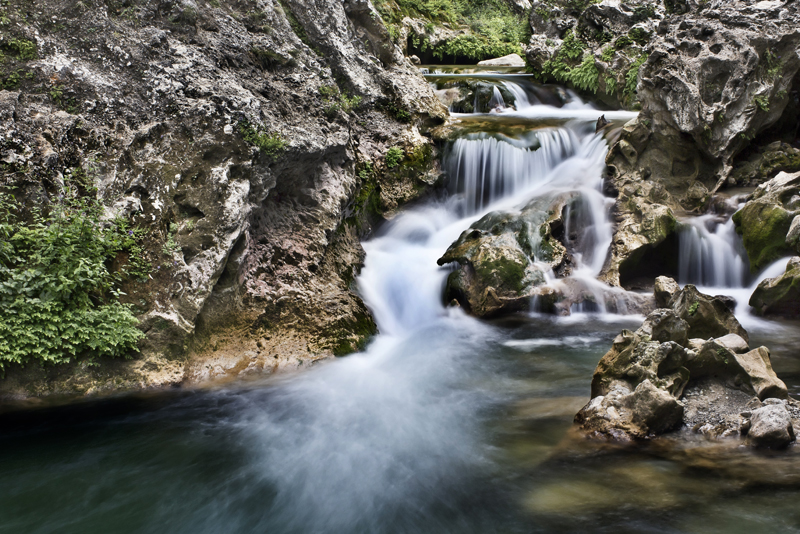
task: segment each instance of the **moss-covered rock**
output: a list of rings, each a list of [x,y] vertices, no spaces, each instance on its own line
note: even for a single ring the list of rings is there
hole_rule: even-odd
[[[800,205],[800,173],[791,174],[783,173],[759,187],[742,209],[733,215],[733,219],[738,233],[742,235],[743,243],[751,264],[751,271],[755,272],[783,256],[798,252],[787,244],[787,238],[793,220]]]
[[[438,261],[440,265],[457,262],[460,267],[449,276],[445,292],[445,301],[456,300],[471,313],[481,318],[529,309],[535,296],[543,297],[549,310],[558,299],[556,295],[541,288],[545,281],[545,271],[567,270],[570,260],[566,248],[553,235],[553,226],[561,223],[563,208],[578,195],[570,193],[546,198],[534,199],[519,212],[491,212],[476,222],[453,243]]]

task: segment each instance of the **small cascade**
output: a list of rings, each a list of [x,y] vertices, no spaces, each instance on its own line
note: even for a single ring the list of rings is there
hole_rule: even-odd
[[[488,104],[489,111],[497,111],[507,108],[505,103],[502,95],[499,90],[497,86],[493,86],[493,94]]]
[[[502,81],[504,86],[514,97],[514,105],[517,110],[523,109],[531,106],[530,98],[527,91],[519,83],[508,81]]]
[[[734,227],[732,217],[725,220],[714,214],[708,214],[683,221],[683,225],[679,232],[679,260],[678,281],[682,284],[690,283],[703,286],[736,288],[745,286],[748,278],[748,267],[746,257]]]

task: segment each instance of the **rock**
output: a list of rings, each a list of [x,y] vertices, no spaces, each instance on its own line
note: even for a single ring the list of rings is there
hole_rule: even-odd
[[[800,317],[800,257],[794,257],[789,261],[785,272],[776,278],[768,278],[760,282],[750,299],[749,303],[757,313],[764,315],[777,315],[791,317]]]
[[[421,63],[421,61],[419,57],[415,55],[411,55],[408,59],[415,65],[420,65]]]
[[[741,383],[738,387],[747,386],[762,400],[769,398],[788,399],[788,392],[785,384],[777,376],[771,366],[769,350],[763,346],[743,354],[733,354],[732,368],[737,371],[737,376]]]
[[[675,295],[680,291],[680,287],[674,279],[664,276],[660,276],[655,279],[654,292],[657,306],[660,308],[669,308]]]
[[[747,439],[750,444],[757,447],[766,447],[779,449],[787,447],[792,442],[796,440],[789,412],[783,403],[766,405],[753,411],[746,426],[747,430]]]
[[[569,258],[565,247],[552,236],[551,226],[559,222],[564,208],[574,197],[570,194],[562,194],[552,198],[534,199],[518,213],[508,212],[491,212],[476,222],[453,243],[438,261],[439,265],[456,262],[460,267],[449,276],[445,292],[445,300],[457,299],[470,313],[479,317],[488,317],[511,312],[529,309],[534,296],[546,297],[538,303],[551,309],[557,298],[557,293],[540,291],[537,287],[545,283],[545,268],[557,271],[568,267]]]
[[[735,353],[739,354],[744,353],[749,351],[749,346],[747,341],[737,334],[729,334],[713,340],[719,345]]]
[[[800,172],[789,174],[782,172],[773,179],[758,187],[743,208],[734,214],[733,219],[736,226],[736,231],[742,235],[742,240],[750,262],[752,272],[756,272],[782,256],[800,253],[800,249],[794,237],[789,236],[796,213],[797,206],[792,205],[791,200],[794,196],[800,194]]]
[[[525,67],[526,65],[525,60],[516,53],[513,53],[508,55],[497,58],[479,61],[477,64],[480,66],[497,66],[520,67]]]
[[[683,346],[688,346],[688,333],[689,327],[688,323],[679,317],[674,311],[667,309],[658,309],[649,314],[642,325],[636,333],[641,336],[646,336],[655,341],[662,343],[673,341]]]
[[[695,286],[687,284],[682,291],[675,296],[673,303],[673,307],[676,313],[689,324],[689,337],[706,339],[722,337],[730,333],[737,334],[745,340],[749,340],[748,334],[738,321],[725,302],[717,298],[700,293]]]
[[[130,227],[145,230],[142,255],[154,266],[149,278],[125,281],[124,302],[135,305],[146,337],[133,361],[102,362],[99,369],[85,372],[72,365],[47,374],[31,368],[10,370],[0,385],[0,396],[67,395],[187,384],[246,372],[269,372],[359,349],[377,327],[351,283],[365,257],[360,242],[387,211],[420,195],[429,188],[417,177],[435,171],[433,142],[419,133],[423,124],[442,122],[448,114],[422,75],[404,59],[378,14],[367,0],[265,3],[258,9],[232,4],[221,10],[208,3],[138,1],[123,18],[118,8],[91,4],[71,11],[52,0],[43,0],[36,7],[59,14],[59,26],[40,29],[35,21],[10,14],[15,33],[36,37],[37,59],[14,63],[32,78],[13,91],[0,91],[0,156],[19,166],[24,156],[26,169],[5,168],[2,179],[29,205],[49,200],[69,171],[82,166],[110,216],[127,216]],[[393,145],[420,155],[418,164],[389,171],[377,157]],[[244,137],[245,124],[266,137],[283,140],[283,150],[269,151]],[[343,92],[361,101],[352,112],[329,115],[323,111]],[[32,98],[31,87],[43,84],[63,87],[62,98]],[[92,34],[79,44],[64,27],[93,27]],[[264,346],[256,358],[241,362],[242,355],[255,350],[257,341]],[[367,164],[375,171],[366,179],[358,174]],[[384,102],[403,114],[403,121],[383,107]]]
[[[794,147],[788,143],[780,141],[776,141],[765,146],[756,148],[755,152],[745,162],[739,161],[734,163],[734,167],[728,182],[741,186],[757,186],[771,179],[779,172],[795,173],[800,171],[800,149]]]
[[[789,397],[786,387],[772,369],[767,347],[749,350],[746,332],[720,299],[699,293],[694,286],[688,285],[670,299],[672,308],[659,308],[650,313],[636,332],[624,330],[614,339],[612,347],[599,362],[593,376],[591,387],[591,400],[576,416],[576,422],[586,434],[626,441],[656,435],[679,426],[685,414],[695,431],[714,437],[730,435],[738,430],[737,414],[760,405],[760,399],[767,405]],[[663,279],[659,285],[675,289],[670,279]],[[708,332],[718,332],[718,337],[714,338]],[[711,337],[708,341],[696,336]]]
[[[640,439],[668,431],[681,424],[684,408],[674,397],[653,385],[649,379],[645,379],[633,391],[623,386],[616,386],[605,395],[595,397],[575,415],[575,422],[583,427],[590,435],[624,441],[636,438]]]

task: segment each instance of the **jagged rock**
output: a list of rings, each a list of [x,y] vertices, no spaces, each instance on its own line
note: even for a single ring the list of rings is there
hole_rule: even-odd
[[[779,172],[795,173],[800,171],[800,150],[785,142],[777,141],[760,148],[745,161],[736,163],[728,182],[741,186],[757,186],[771,179]]]
[[[746,417],[747,421],[743,425],[743,430],[747,429],[747,439],[750,444],[757,447],[784,448],[796,440],[790,414],[785,405],[778,401],[764,406],[753,411]]]
[[[525,67],[526,63],[518,54],[515,53],[496,58],[479,61],[477,64],[481,66],[497,66],[520,67]]]
[[[599,362],[592,379],[591,400],[576,416],[575,422],[588,434],[627,440],[651,436],[674,428],[681,423],[685,406],[689,407],[688,416],[695,430],[712,435],[729,435],[734,431],[731,417],[740,412],[755,394],[757,399],[787,399],[787,388],[772,369],[768,350],[765,346],[749,351],[746,334],[727,308],[711,296],[699,294],[693,286],[687,286],[675,295],[671,308],[661,308],[651,312],[636,332],[625,330],[615,338],[611,349]],[[688,301],[697,302],[693,313],[705,315],[702,321],[691,316],[685,321],[684,312]],[[689,335],[718,331],[720,336],[706,341]],[[717,412],[716,405],[725,415],[713,423],[704,414]],[[701,313],[700,306],[707,306]]]
[[[674,296],[680,291],[680,287],[674,279],[664,276],[660,276],[656,278],[654,286],[654,292],[656,303],[659,308],[667,308],[671,306]]]
[[[731,333],[736,334],[748,341],[748,335],[724,301],[716,297],[709,296],[701,293],[692,284],[687,284],[682,291],[675,296],[672,307],[679,316],[689,324],[689,337],[706,339],[721,337]]]
[[[632,391],[623,385],[616,385],[605,395],[595,397],[575,415],[575,421],[590,435],[624,441],[643,438],[668,431],[681,424],[684,408],[672,395],[653,385],[649,379],[645,379]]]
[[[773,179],[757,188],[743,208],[734,214],[733,218],[737,232],[741,234],[744,246],[750,261],[751,271],[755,272],[783,256],[800,252],[796,238],[790,236],[791,227],[800,205],[794,198],[800,194],[800,173],[788,174],[782,172]]]
[[[778,277],[765,279],[759,284],[749,300],[749,304],[754,308],[756,312],[765,315],[777,315],[795,317],[800,316],[800,257],[794,257],[789,261],[785,272]]]

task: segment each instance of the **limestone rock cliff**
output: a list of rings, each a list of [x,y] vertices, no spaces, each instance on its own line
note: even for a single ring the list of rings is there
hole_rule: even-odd
[[[376,329],[352,283],[364,256],[359,241],[384,214],[422,193],[436,177],[433,143],[419,132],[445,118],[446,110],[390,38],[378,14],[368,1],[242,0],[233,3],[145,0],[132,2],[8,2],[1,8],[0,45],[6,61],[0,65],[0,150],[3,162],[0,184],[28,204],[49,202],[77,172],[90,176],[110,218],[123,217],[134,227],[146,229],[142,255],[153,267],[148,277],[126,281],[124,300],[134,304],[146,335],[134,360],[106,362],[94,368],[79,363],[59,368],[11,369],[0,383],[0,394],[7,396],[84,393],[175,384],[249,372],[263,372],[357,349]],[[383,157],[390,147],[399,147],[405,155],[399,166],[389,170]]]

